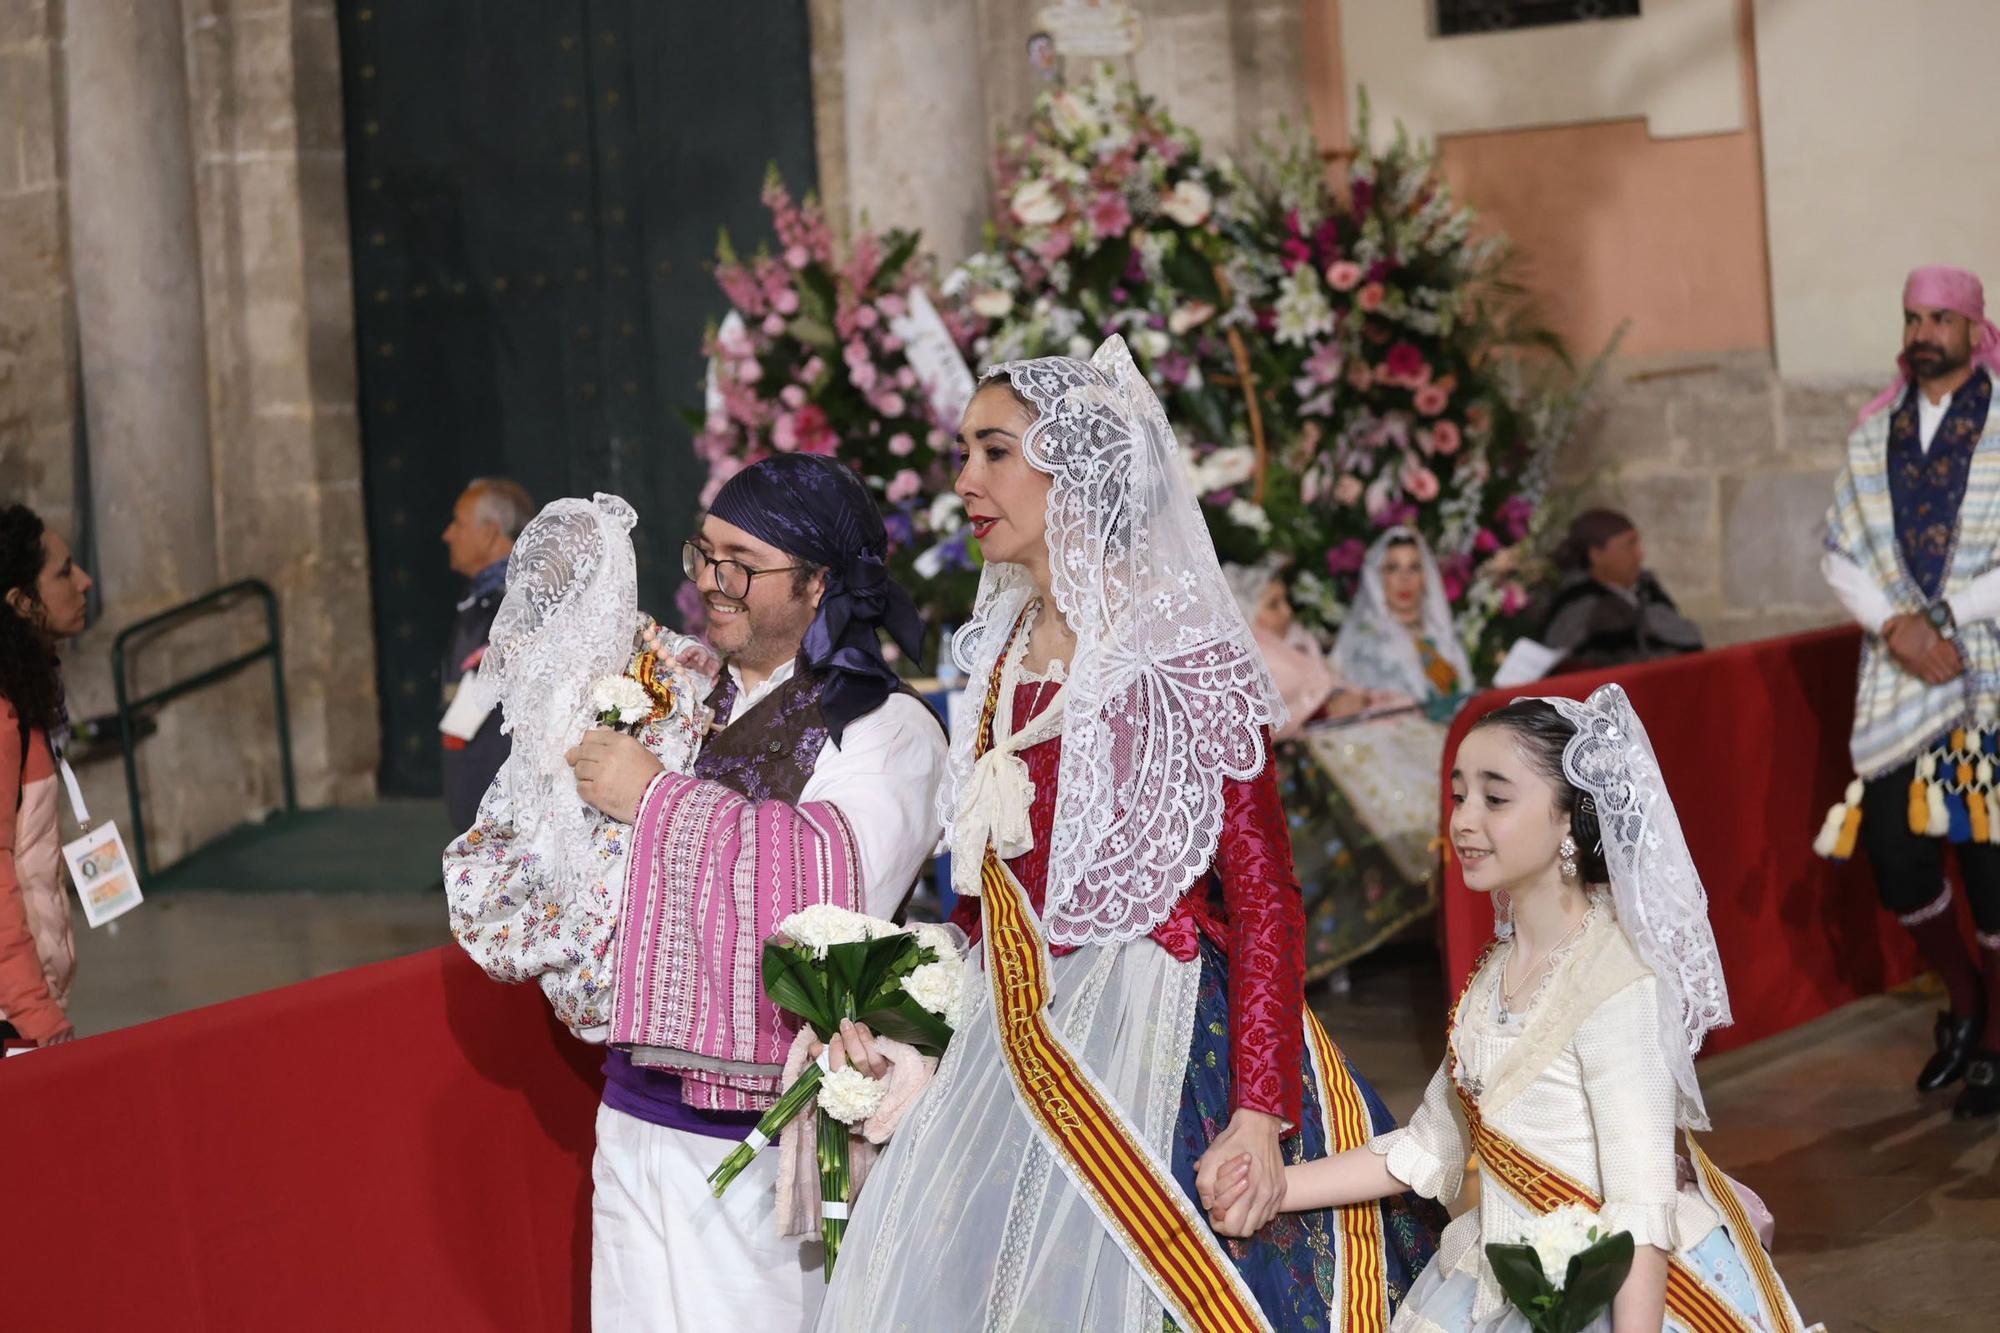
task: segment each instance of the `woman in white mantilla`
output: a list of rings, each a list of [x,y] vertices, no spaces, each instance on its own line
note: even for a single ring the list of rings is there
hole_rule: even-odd
[[[1457,634],[1438,566],[1420,532],[1402,525],[1387,529],[1367,552],[1358,591],[1334,645],[1334,666],[1344,679],[1359,688],[1394,691],[1425,708],[1435,720],[1445,721],[1474,686],[1469,660]]]
[[[901,1126],[858,1201],[819,1326],[829,1330],[1028,1328],[1123,1330],[1337,1327],[1344,1307],[1386,1318],[1431,1250],[1436,1214],[1399,1198],[1382,1207],[1276,1216],[1284,1164],[1365,1140],[1392,1122],[1303,1008],[1299,904],[1269,753],[1285,711],[1217,563],[1161,405],[1116,337],[1087,362],[1064,357],[1012,363],[992,371],[968,408],[959,438],[967,459],[957,486],[987,562],[975,612],[954,646],[974,703],[956,728],[945,814],[963,926],[979,939],[983,970],[930,1090]],[[1194,1205],[1193,1161],[1212,1147],[1250,1159],[1259,1214],[1250,1240],[1222,1242]]]
[[[1692,1061],[1707,1031],[1730,1022],[1729,1004],[1702,888],[1646,733],[1620,686],[1605,685],[1583,703],[1561,698],[1518,700],[1483,717],[1460,743],[1451,778],[1451,836],[1470,890],[1496,893],[1500,928],[1454,1009],[1445,1058],[1409,1126],[1377,1137],[1360,1149],[1288,1169],[1286,1208],[1352,1204],[1408,1188],[1441,1201],[1457,1196],[1469,1152],[1483,1163],[1479,1208],[1455,1220],[1394,1321],[1394,1333],[1524,1333],[1530,1326],[1497,1284],[1484,1247],[1520,1241],[1534,1218],[1570,1204],[1595,1213],[1604,1234],[1631,1233],[1634,1263],[1610,1310],[1588,1326],[1592,1333],[1731,1330],[1796,1333],[1803,1325],[1765,1250],[1770,1220],[1761,1203],[1710,1164],[1689,1133],[1686,1158],[1676,1158],[1677,1136],[1710,1126]],[[1239,1231],[1240,1165],[1204,1161],[1204,1193],[1224,1233]]]

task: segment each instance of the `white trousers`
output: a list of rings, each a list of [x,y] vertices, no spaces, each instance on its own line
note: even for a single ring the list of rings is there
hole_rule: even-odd
[[[656,1126],[602,1105],[597,1115],[597,1145],[593,1165],[591,1301],[594,1333],[710,1333],[733,1329],[754,1333],[793,1333],[813,1325],[826,1290],[820,1243],[780,1238],[775,1223],[776,1150],[763,1150],[719,1201],[711,1196],[705,1179],[736,1142]]]

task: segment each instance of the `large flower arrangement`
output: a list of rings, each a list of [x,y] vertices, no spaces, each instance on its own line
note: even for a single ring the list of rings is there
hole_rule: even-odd
[[[1365,549],[1379,531],[1403,522],[1423,531],[1437,553],[1463,638],[1489,666],[1528,599],[1518,577],[1535,542],[1551,462],[1582,390],[1533,392],[1507,348],[1522,340],[1519,306],[1501,277],[1505,242],[1475,238],[1472,213],[1453,202],[1429,154],[1400,136],[1387,152],[1360,151],[1336,192],[1309,143],[1267,150],[1252,177],[1204,157],[1197,139],[1136,89],[1103,74],[1085,86],[1043,96],[1025,133],[1004,145],[998,161],[1000,211],[990,248],[950,275],[945,288],[980,325],[976,348],[983,362],[1054,353],[1082,354],[1107,332],[1123,332],[1179,429],[1221,555],[1246,562],[1274,552],[1293,558],[1293,597],[1306,619],[1331,631],[1351,599]],[[1365,107],[1357,138],[1368,143]]]
[[[715,275],[731,307],[731,316],[709,330],[704,349],[711,364],[708,409],[696,422],[695,449],[710,471],[703,504],[739,469],[778,452],[809,452],[835,457],[854,466],[878,496],[889,532],[891,567],[935,617],[949,617],[969,603],[976,580],[961,509],[950,490],[949,440],[958,423],[938,421],[893,325],[907,314],[911,289],[929,273],[915,232],[860,230],[841,256],[822,208],[811,195],[796,204],[774,169],[762,190],[779,249],[741,258],[725,232],[719,244]],[[942,314],[957,339],[969,340],[968,322],[949,309]],[[700,600],[684,587],[681,611],[690,622],[699,620]]]

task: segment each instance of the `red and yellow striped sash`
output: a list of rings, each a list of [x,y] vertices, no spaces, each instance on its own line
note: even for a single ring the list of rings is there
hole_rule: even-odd
[[[1389,1319],[1383,1208],[1379,1202],[1370,1202],[1335,1209],[1341,1240],[1341,1301],[1335,1326],[1349,1333],[1385,1333]],[[1326,1126],[1326,1152],[1329,1157],[1365,1145],[1374,1133],[1366,1104],[1342,1056],[1316,1016],[1308,1009],[1304,1015],[1308,1041],[1320,1073],[1322,1109]]]
[[[983,919],[1001,1046],[1022,1105],[1092,1206],[1140,1267],[1176,1322],[1192,1333],[1267,1333],[1270,1326],[1232,1264],[1168,1172],[1136,1141],[1118,1107],[1054,1032],[1045,1015],[1050,996],[1047,953],[1018,882],[989,848],[982,873]]]
[[[1566,1204],[1577,1204],[1594,1212],[1602,1210],[1603,1200],[1572,1178],[1538,1158],[1484,1121],[1473,1098],[1454,1080],[1484,1175],[1497,1183],[1538,1214],[1546,1214]],[[1677,1256],[1670,1256],[1666,1295],[1666,1310],[1693,1333],[1755,1333],[1753,1327]],[[1754,1233],[1748,1246],[1738,1245],[1742,1249],[1755,1248]]]
[[[1741,1258],[1756,1284],[1767,1315],[1776,1333],[1800,1333],[1802,1325],[1733,1183],[1713,1163],[1691,1134],[1685,1136],[1691,1161],[1705,1188],[1705,1192],[1723,1215],[1727,1228],[1736,1241]]]

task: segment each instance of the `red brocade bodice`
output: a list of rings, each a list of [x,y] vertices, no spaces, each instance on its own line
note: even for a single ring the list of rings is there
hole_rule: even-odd
[[[1248,781],[1224,780],[1223,822],[1214,867],[1191,886],[1149,938],[1182,962],[1196,960],[1204,934],[1228,955],[1233,1106],[1265,1112],[1296,1126],[1301,1117],[1303,1043],[1304,919],[1301,891],[1294,875],[1288,829],[1279,796],[1267,731],[1265,768]],[[1055,738],[1020,752],[1036,788],[1030,814],[1035,847],[1007,863],[1039,913],[1043,911],[1060,767],[1062,739]],[[1047,685],[1030,682],[1016,686],[1014,726],[1025,726],[1053,694]],[[961,899],[952,920],[977,940],[981,908],[978,899]]]

